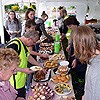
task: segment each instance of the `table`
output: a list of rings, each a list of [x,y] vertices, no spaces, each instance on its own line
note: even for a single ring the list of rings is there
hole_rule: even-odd
[[[72,89],[71,93],[65,96],[64,97],[70,96],[70,97],[74,96],[74,93],[72,84],[71,75],[70,76],[70,80],[67,82],[71,85]],[[51,80],[51,79],[47,81],[50,88],[54,91],[54,87],[56,84],[52,81]],[[62,96],[62,97],[55,93],[53,99],[51,100],[65,100],[61,98],[64,96]],[[51,70],[51,77],[53,77],[55,75],[52,69]],[[32,85],[34,86],[37,82],[36,83],[33,79]],[[61,49],[60,54],[63,54],[63,50],[62,51]],[[45,82],[39,82],[37,83],[43,84]]]

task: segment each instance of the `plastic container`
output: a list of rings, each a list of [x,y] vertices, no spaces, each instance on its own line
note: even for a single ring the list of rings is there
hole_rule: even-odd
[[[59,53],[60,51],[60,42],[55,42],[54,45],[54,53]]]
[[[55,37],[55,41],[58,42],[60,41],[60,33],[56,33]]]

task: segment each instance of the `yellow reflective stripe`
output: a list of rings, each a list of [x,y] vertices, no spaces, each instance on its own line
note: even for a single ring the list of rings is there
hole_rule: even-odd
[[[63,21],[69,17],[70,16],[66,15],[63,20]]]

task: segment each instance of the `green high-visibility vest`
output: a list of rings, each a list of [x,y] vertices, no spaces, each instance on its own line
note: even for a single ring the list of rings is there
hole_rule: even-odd
[[[14,41],[10,42],[10,44],[14,43],[18,45],[18,49],[21,48],[20,50],[20,52],[19,56],[21,60],[21,62],[19,66],[21,68],[27,68],[28,59],[29,53],[30,55],[28,48],[29,47],[24,46],[22,42],[17,38],[16,39],[20,42],[20,46],[22,47],[19,47],[19,43],[16,41]],[[17,75],[15,75],[16,87],[16,89],[19,89],[25,86],[26,78],[27,75],[25,73],[21,72],[17,72]],[[14,88],[14,81],[13,76],[11,76],[10,81],[11,84]],[[8,45],[9,45],[9,44],[8,43]],[[25,49],[26,49],[26,50],[25,51]],[[27,52],[26,53],[26,51],[27,51]]]
[[[63,20],[63,21],[67,19],[67,18],[70,16],[66,15]]]
[[[70,35],[72,31],[73,30],[69,29],[68,30],[66,34],[66,38],[69,40],[70,39]]]

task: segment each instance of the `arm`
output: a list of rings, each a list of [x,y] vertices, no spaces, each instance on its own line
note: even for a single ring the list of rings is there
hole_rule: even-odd
[[[24,34],[25,30],[25,22],[27,21],[24,21],[22,25],[22,29],[21,36]]]
[[[5,24],[5,28],[9,35],[10,35],[8,27],[8,20],[6,20]]]
[[[49,55],[48,54],[44,54],[38,53],[32,50],[32,47],[29,47],[29,48],[31,55],[34,55],[46,58],[48,58]]]
[[[43,33],[49,40],[53,41],[53,37],[48,34],[47,33],[45,29],[44,25],[43,23],[40,27],[40,28]]]
[[[30,55],[29,58],[29,62],[34,65],[36,65],[41,67],[43,66]]]
[[[18,25],[19,31],[17,32],[18,34],[21,33],[22,29],[22,26],[20,21],[18,21]]]
[[[30,74],[34,72],[34,71],[29,68],[23,68],[17,67],[16,69],[18,72],[22,72],[28,74]]]
[[[84,94],[82,97],[82,100],[84,100]]]

